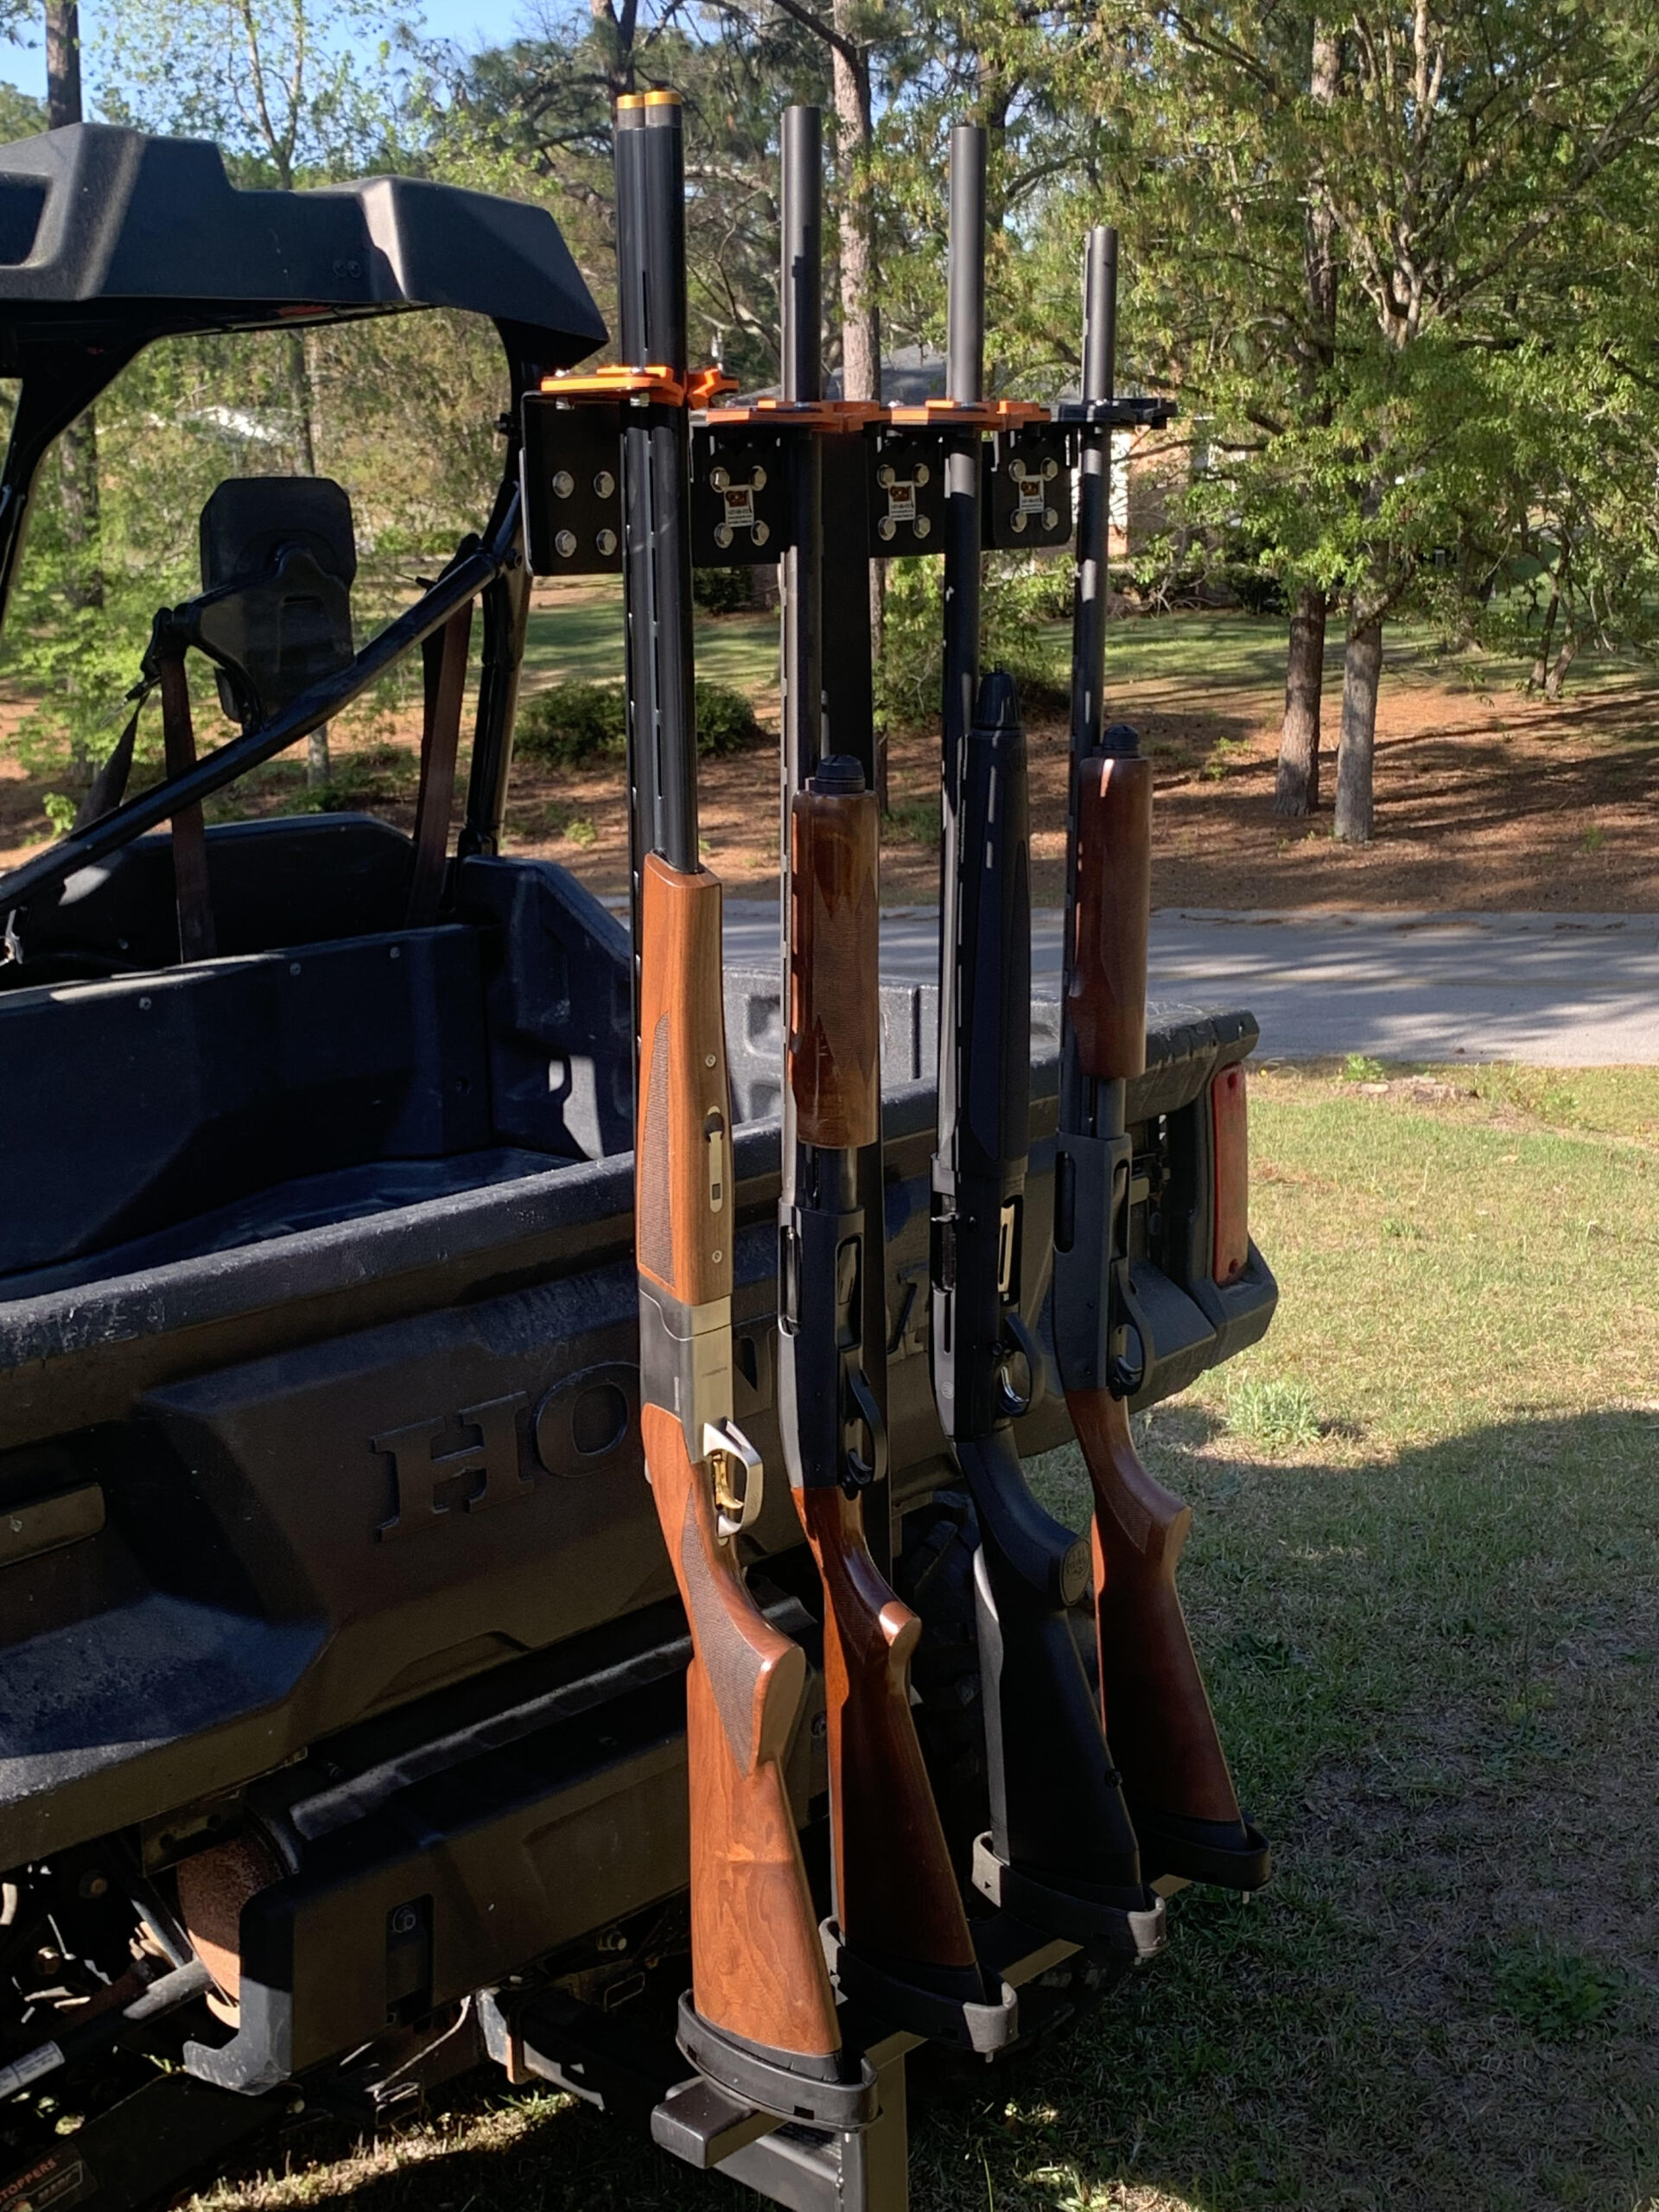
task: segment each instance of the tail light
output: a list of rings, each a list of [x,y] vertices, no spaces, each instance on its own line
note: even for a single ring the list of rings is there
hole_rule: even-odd
[[[1215,1077],[1211,1090],[1214,1160],[1214,1212],[1213,1281],[1220,1287],[1233,1283],[1243,1273],[1249,1259],[1248,1109],[1245,1070],[1236,1064]]]

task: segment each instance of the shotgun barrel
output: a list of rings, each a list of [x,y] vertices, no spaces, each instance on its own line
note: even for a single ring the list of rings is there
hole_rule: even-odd
[[[1147,1369],[1146,1325],[1135,1299],[1128,1235],[1133,1144],[1125,1126],[1126,1082],[1145,1070],[1153,772],[1130,727],[1104,724],[1103,693],[1117,270],[1116,233],[1096,228],[1085,251],[1084,397],[1108,416],[1083,428],[1073,652],[1059,1153],[1058,1156],[1053,1327],[1061,1379],[1094,1492],[1092,1543],[1103,1726],[1109,1729],[1147,1871],[1251,1890],[1268,1878],[1268,1847],[1242,1816],[1174,1580],[1192,1511],[1152,1478],[1135,1451],[1128,1408]]]
[[[623,437],[625,565],[639,850],[636,1234],[640,1325],[641,1424],[647,1475],[692,1637],[687,1696],[693,1990],[680,2006],[680,2046],[702,2072],[767,2110],[844,2126],[863,2126],[873,2114],[870,2082],[847,2079],[838,2021],[783,1766],[804,1701],[805,1655],[763,1616],[745,1584],[735,1543],[760,1510],[762,1468],[734,1419],[731,1306],[735,1205],[722,999],[721,884],[698,862],[695,709],[691,675],[684,410],[652,403]],[[646,266],[623,270],[624,296],[638,283],[669,365],[685,364],[682,148],[678,102],[657,93],[618,115],[619,197],[633,196],[619,235]]]
[[[887,1432],[879,1374],[886,1344],[868,1328],[868,1275],[882,1272],[880,1215],[872,1238],[862,1197],[870,1152],[880,1152],[879,807],[862,766],[828,717],[823,680],[822,457],[818,434],[802,429],[790,441],[791,540],[783,568],[785,1059],[779,1286],[780,1428],[797,1508],[821,1575],[835,1913],[830,1933],[840,1987],[898,2027],[983,2051],[1006,2043],[1017,2017],[1011,1991],[988,2003],[910,1707],[910,1662],[921,1624],[888,1586],[872,1554],[865,1524],[866,1497],[885,1500]],[[820,399],[821,141],[817,111],[791,107],[782,127],[785,398]],[[846,734],[868,750],[868,731]]]

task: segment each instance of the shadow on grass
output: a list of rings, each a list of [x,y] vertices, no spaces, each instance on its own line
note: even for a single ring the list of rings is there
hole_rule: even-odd
[[[1147,1456],[1198,1515],[1183,1574],[1189,1613],[1243,1794],[1275,1842],[1275,1881],[1251,1901],[1192,1890],[1172,1901],[1168,1952],[1051,2050],[923,2101],[912,2117],[914,2212],[1089,2212],[1111,2205],[1138,2212],[1332,2212],[1333,2207],[1528,2212],[1535,2207],[1637,2208],[1659,2192],[1659,1885],[1653,1862],[1652,1710],[1659,1646],[1659,1537],[1650,1501],[1659,1417],[1624,1412],[1501,1421],[1361,1465],[1322,1444],[1280,1461],[1241,1453],[1212,1412],[1181,1404],[1154,1414]],[[523,2106],[475,2076],[394,2172],[331,2166],[318,2139],[293,2138],[294,2180],[276,2192],[215,2192],[215,2202],[350,2201],[359,2212],[733,2205],[744,2201],[723,2178],[694,2175],[588,2109]],[[1085,1494],[1073,1450],[1034,1466],[1048,1501],[1080,1522]]]

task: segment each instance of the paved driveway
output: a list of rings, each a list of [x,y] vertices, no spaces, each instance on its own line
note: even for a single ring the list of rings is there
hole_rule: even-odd
[[[1153,915],[1149,993],[1160,1007],[1245,1006],[1260,1020],[1263,1059],[1359,1052],[1391,1060],[1513,1059],[1564,1065],[1659,1062],[1659,915],[1231,912],[1166,909]],[[936,980],[937,919],[931,909],[891,909],[882,916],[882,971],[894,980]],[[734,966],[767,966],[776,958],[776,909],[768,903],[733,899],[727,902],[727,961]],[[1038,989],[1058,990],[1061,916],[1048,909],[1033,918],[1033,969]]]

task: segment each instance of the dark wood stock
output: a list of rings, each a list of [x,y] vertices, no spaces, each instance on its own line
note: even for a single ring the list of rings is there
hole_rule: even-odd
[[[1176,1589],[1176,1569],[1192,1522],[1192,1508],[1162,1487],[1140,1461],[1132,1440],[1128,1404],[1103,1391],[1068,1393],[1067,1404],[1089,1469],[1095,1496],[1093,1540],[1103,1710],[1113,1752],[1130,1804],[1197,1821],[1233,1824],[1240,1820],[1238,1802]]]
[[[1144,1072],[1146,1051],[1146,984],[1149,933],[1153,773],[1152,762],[1138,757],[1093,756],[1080,764],[1075,939],[1067,986],[1067,1010],[1082,1074],[1096,1079],[1125,1079]]]
[[[789,935],[791,991],[789,1072],[800,1141],[830,1149],[847,1150],[874,1143],[880,1131],[877,849],[878,804],[874,793],[833,794],[801,791],[793,798],[791,818],[792,913]]]
[[[972,1968],[975,1955],[946,1841],[916,1733],[909,1698],[911,1658],[921,1632],[918,1618],[888,1587],[870,1555],[864,1535],[861,1503],[834,1487],[797,1491],[796,1503],[825,1586],[824,1662],[838,1920],[850,1947],[873,1956],[956,1969]]]
[[[680,874],[653,853],[645,860],[641,892],[640,1060],[636,1161],[636,1236],[639,1268],[684,1305],[698,1306],[731,1294],[732,1154],[721,987],[721,886],[707,870]]]
[[[691,1630],[695,1654],[686,1676],[691,1852],[690,1884],[694,2002],[713,2025],[774,2050],[824,2058],[840,2048],[836,2009],[781,1763],[800,1708],[805,1678],[804,1654],[764,1618],[743,1583],[732,1542],[720,1536],[707,1469],[690,1460],[680,1421],[665,1408],[648,1404],[642,1408],[642,1435],[654,1500]]]

